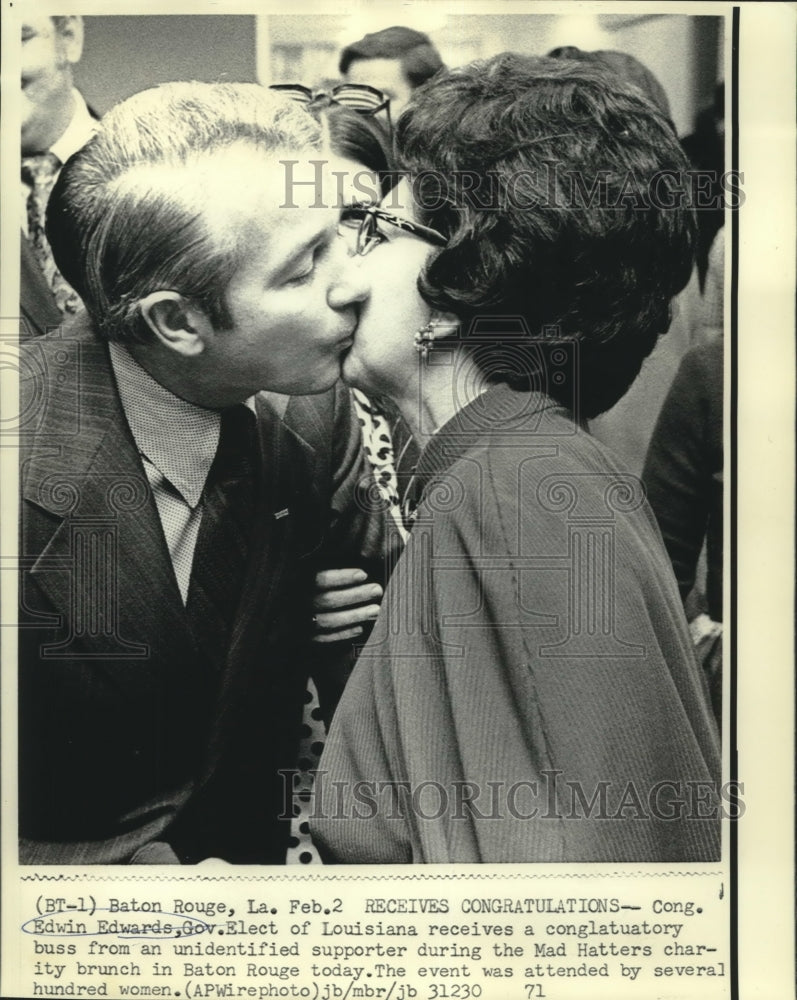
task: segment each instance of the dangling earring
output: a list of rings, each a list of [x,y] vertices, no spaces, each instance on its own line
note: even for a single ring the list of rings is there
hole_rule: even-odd
[[[459,329],[459,322],[453,315],[445,314],[433,314],[427,324],[416,332],[414,339],[415,349],[425,360],[435,345],[437,340],[450,337]]]
[[[435,339],[434,333],[435,329],[435,322],[431,319],[427,324],[416,332],[414,338],[414,345],[416,350],[424,360],[426,359],[434,345]]]

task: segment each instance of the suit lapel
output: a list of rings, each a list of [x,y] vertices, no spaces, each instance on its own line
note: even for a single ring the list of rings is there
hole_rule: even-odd
[[[66,622],[69,630],[62,643],[80,648],[90,639],[93,656],[148,658],[174,646],[177,636],[188,642],[183,608],[152,494],[118,398],[106,346],[91,335],[71,341],[64,340],[70,354],[69,370],[60,372],[63,381],[49,380],[50,397],[37,438],[37,448],[23,467],[23,498],[53,518],[56,526],[30,573]]]
[[[256,683],[262,688],[264,672],[267,688],[273,687],[279,679],[269,674],[270,662],[285,670],[283,659],[274,654],[282,636],[292,630],[280,617],[289,576],[297,572],[297,556],[314,543],[310,537],[297,537],[311,525],[319,526],[319,518],[308,514],[308,507],[315,507],[314,487],[315,452],[280,419],[262,393],[257,398],[261,460],[258,511],[250,561],[234,628],[225,671],[221,681],[205,780],[211,777],[228,741],[236,736],[235,720],[250,688],[253,670],[259,674]]]
[[[76,338],[43,338],[27,345],[30,357],[43,356],[30,368],[52,372],[57,346],[70,356],[59,379],[51,378],[47,385],[47,403],[36,435],[35,450],[23,463],[23,496],[37,519],[50,533],[30,573],[66,625],[52,654],[104,660],[151,661],[185,690],[187,713],[191,695],[205,689],[204,659],[193,643],[152,495],[118,397],[105,344],[81,330]],[[225,667],[218,679],[200,787],[211,781],[224,759],[236,760],[234,747],[252,738],[240,725],[255,704],[272,708],[277,717],[294,706],[283,706],[279,693],[286,669],[294,667],[285,651],[303,636],[296,634],[310,578],[310,565],[300,557],[312,554],[324,532],[315,477],[316,451],[284,423],[266,400],[257,397],[258,426],[261,463],[256,524],[251,555]],[[75,567],[100,552],[100,565],[116,567],[97,579]],[[303,664],[298,663],[290,681],[300,686]],[[118,675],[118,684],[135,683],[134,674]]]
[[[50,329],[60,326],[63,318],[36,259],[31,245],[25,234],[21,232],[20,279],[20,305],[22,317],[20,332],[20,341],[25,341],[45,333]]]

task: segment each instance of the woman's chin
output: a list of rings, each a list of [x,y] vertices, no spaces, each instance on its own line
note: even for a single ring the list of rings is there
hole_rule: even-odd
[[[342,356],[341,377],[344,383],[349,387],[359,389],[364,392],[374,391],[374,385],[371,379],[369,379],[367,371],[359,361],[355,352],[355,348],[351,348]]]

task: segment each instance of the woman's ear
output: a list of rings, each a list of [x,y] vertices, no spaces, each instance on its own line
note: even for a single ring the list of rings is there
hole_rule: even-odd
[[[158,290],[140,299],[138,304],[143,318],[162,345],[186,357],[194,357],[199,355],[205,350],[207,342],[213,331],[212,325],[203,310],[194,305],[180,293],[168,290]]]

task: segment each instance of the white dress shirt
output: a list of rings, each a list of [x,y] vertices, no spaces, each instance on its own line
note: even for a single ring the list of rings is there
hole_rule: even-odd
[[[73,89],[74,113],[67,128],[51,147],[48,151],[57,157],[61,164],[65,163],[67,159],[84,146],[97,131],[98,123],[96,119],[91,116],[84,98],[77,89]],[[27,200],[31,190],[29,186],[21,181],[22,196],[21,227],[24,233],[28,236]]]
[[[178,397],[161,385],[137,363],[122,344],[110,342],[110,357],[123,408],[151,487],[182,599],[186,603],[194,553],[202,514],[201,500],[204,486],[218,446],[220,431],[220,415],[218,411],[203,408]]]

